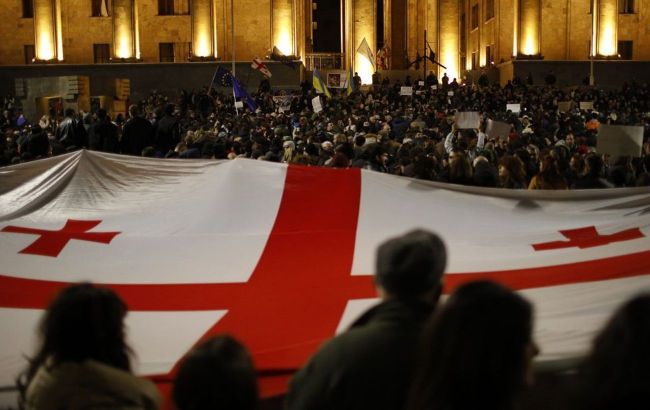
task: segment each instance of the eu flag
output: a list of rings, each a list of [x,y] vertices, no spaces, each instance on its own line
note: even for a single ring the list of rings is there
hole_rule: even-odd
[[[232,74],[226,69],[221,66],[218,66],[214,74],[212,82],[212,86],[228,87],[232,86]]]
[[[247,104],[251,111],[255,112],[257,108],[255,102],[245,89],[239,82],[236,78],[231,76],[233,85],[233,92],[235,97],[240,99]]]

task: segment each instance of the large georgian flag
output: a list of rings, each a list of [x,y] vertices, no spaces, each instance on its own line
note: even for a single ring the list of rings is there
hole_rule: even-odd
[[[536,309],[535,336],[542,348],[541,361],[549,363],[583,356],[594,333],[623,300],[650,287],[650,189],[627,189],[568,192],[530,192],[472,188],[418,181],[368,171],[301,167],[247,160],[221,162],[135,158],[82,151],[53,158],[0,169],[0,386],[10,386],[34,349],[36,325],[51,297],[70,282],[91,281],[115,289],[130,307],[127,323],[137,371],[167,387],[183,354],[200,340],[225,331],[240,339],[251,350],[266,395],[282,392],[290,374],[303,364],[321,343],[343,329],[363,310],[376,301],[372,278],[375,248],[385,239],[419,226],[439,233],[448,244],[449,258],[446,293],[468,280],[488,277],[518,290],[534,302]]]

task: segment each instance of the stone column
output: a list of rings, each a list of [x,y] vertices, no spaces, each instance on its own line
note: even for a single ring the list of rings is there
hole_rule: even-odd
[[[137,21],[137,7],[136,0],[113,0],[112,20],[113,24],[113,45],[115,57],[119,59],[134,59],[139,58],[138,26]]]
[[[60,0],[34,0],[34,19],[35,49],[36,59],[44,61],[63,60],[61,21],[61,7]]]
[[[438,34],[439,44],[438,61],[447,68],[445,69],[440,68],[439,72],[446,73],[451,81],[454,77],[460,80],[459,53],[459,2],[456,0],[439,0],[439,8],[438,12],[439,20],[439,36]]]
[[[213,0],[192,0],[190,13],[191,17],[192,39],[192,56],[200,58],[212,58],[216,57],[215,24],[215,6]]]
[[[596,14],[595,38],[596,36],[596,56],[607,57],[617,56],[618,10],[618,0],[594,0],[593,12]]]
[[[517,56],[540,56],[541,10],[540,0],[518,0],[518,39]]]

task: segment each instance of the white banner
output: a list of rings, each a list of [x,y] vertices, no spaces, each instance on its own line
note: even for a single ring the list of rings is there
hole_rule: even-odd
[[[413,87],[409,86],[401,86],[400,91],[400,95],[405,96],[411,96],[413,93]]]

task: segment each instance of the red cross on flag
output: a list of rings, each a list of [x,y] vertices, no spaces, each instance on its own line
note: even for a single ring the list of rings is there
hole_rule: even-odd
[[[11,386],[33,351],[36,324],[53,295],[67,284],[88,280],[115,289],[130,307],[127,319],[129,341],[136,353],[135,370],[156,380],[162,388],[168,387],[180,359],[196,342],[225,331],[240,339],[253,354],[264,396],[283,392],[288,378],[323,342],[345,327],[361,312],[376,301],[372,278],[375,248],[386,239],[417,227],[433,230],[445,239],[449,252],[445,292],[469,280],[488,277],[520,291],[534,302],[536,309],[535,336],[542,349],[540,361],[560,361],[584,354],[592,336],[621,302],[640,291],[650,289],[650,190],[644,188],[569,192],[516,191],[465,187],[402,178],[358,169],[347,170],[296,166],[240,159],[232,161],[148,159],[83,151],[0,169],[0,387]]]
[[[259,57],[255,57],[252,62],[251,65],[252,68],[257,70],[261,72],[264,76],[268,78],[272,77],[272,73]]]

